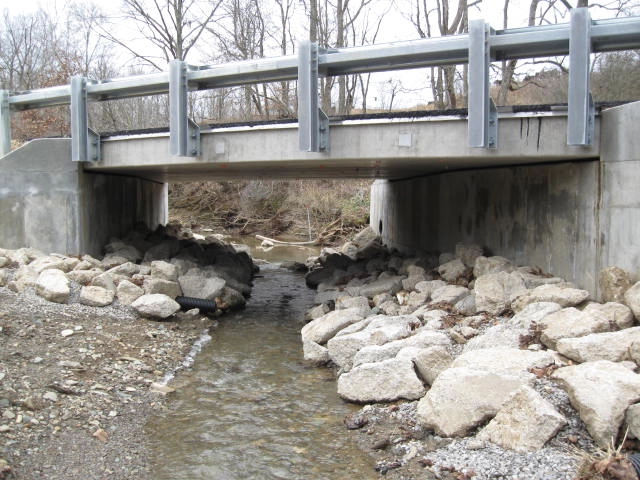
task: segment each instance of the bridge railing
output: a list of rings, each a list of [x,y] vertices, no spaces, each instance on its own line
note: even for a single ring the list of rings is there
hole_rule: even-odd
[[[563,55],[570,55],[567,144],[572,145],[591,145],[594,129],[594,106],[589,89],[590,53],[640,48],[640,17],[633,17],[594,21],[586,8],[572,10],[571,23],[500,30],[494,30],[482,20],[472,20],[467,34],[358,47],[325,50],[309,42],[302,42],[296,55],[241,61],[209,66],[191,66],[182,61],[172,60],[169,72],[97,81],[75,76],[69,85],[16,93],[0,90],[0,156],[10,151],[10,112],[67,104],[71,105],[72,160],[77,161],[95,161],[100,159],[100,138],[88,125],[87,102],[168,93],[170,106],[170,155],[198,156],[200,152],[199,127],[187,116],[187,93],[191,90],[212,89],[246,84],[293,80],[298,80],[298,98],[299,144],[301,151],[326,152],[329,148],[329,121],[318,105],[318,77],[468,63],[468,143],[470,147],[496,148],[498,120],[495,106],[490,96],[490,66],[493,61]]]

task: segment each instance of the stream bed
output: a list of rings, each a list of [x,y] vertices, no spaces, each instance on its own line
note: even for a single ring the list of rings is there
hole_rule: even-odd
[[[302,479],[377,478],[373,459],[359,449],[343,424],[343,417],[359,408],[345,403],[337,396],[334,374],[330,369],[312,367],[304,364],[300,336],[305,311],[313,304],[314,291],[307,288],[302,277],[269,264],[262,266],[246,309],[220,318],[219,326],[211,332],[212,339],[197,357],[192,370],[180,374],[175,386],[179,389],[168,403],[168,409],[151,420],[147,426],[154,479]]]

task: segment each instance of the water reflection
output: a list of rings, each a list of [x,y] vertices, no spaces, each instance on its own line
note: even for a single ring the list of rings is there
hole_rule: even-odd
[[[356,447],[342,423],[343,417],[355,408],[340,401],[337,396],[333,373],[327,369],[308,367],[303,364],[299,332],[304,312],[312,303],[314,292],[306,288],[301,277],[272,267],[263,269],[262,277],[256,279],[252,296],[246,310],[223,318],[208,344],[198,358],[189,381],[180,388],[167,413],[154,419],[147,428],[153,441],[154,479],[307,479],[378,478],[373,469],[373,461]]]

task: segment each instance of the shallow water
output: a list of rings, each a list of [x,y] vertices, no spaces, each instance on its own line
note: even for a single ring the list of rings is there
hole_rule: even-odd
[[[357,408],[343,402],[337,397],[334,375],[329,369],[309,367],[303,363],[300,330],[304,313],[313,303],[314,291],[307,289],[301,276],[269,266],[262,268],[259,278],[255,279],[253,293],[245,311],[222,317],[218,328],[212,332],[212,339],[197,357],[193,370],[169,404],[169,410],[148,423],[155,479],[307,479],[378,478],[373,469],[374,461],[358,449],[342,422],[343,417]]]

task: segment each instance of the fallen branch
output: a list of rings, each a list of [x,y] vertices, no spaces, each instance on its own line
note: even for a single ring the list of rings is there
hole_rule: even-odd
[[[317,245],[319,241],[319,238],[311,241],[299,242],[290,242],[282,241],[270,238],[260,235],[256,235],[256,238],[264,242],[268,242],[274,246],[298,246],[313,245]]]

